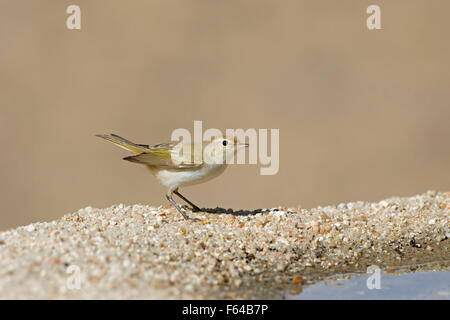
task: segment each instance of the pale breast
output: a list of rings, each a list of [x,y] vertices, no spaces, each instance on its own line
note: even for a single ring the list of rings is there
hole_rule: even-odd
[[[214,178],[221,174],[226,168],[226,164],[217,164],[211,165],[205,164],[197,168],[185,169],[170,169],[154,168],[150,168],[160,183],[169,189],[173,190],[179,187],[184,186],[192,185],[204,182]]]

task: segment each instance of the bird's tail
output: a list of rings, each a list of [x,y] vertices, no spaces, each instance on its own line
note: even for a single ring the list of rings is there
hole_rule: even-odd
[[[96,136],[104,139],[122,148],[132,152],[136,154],[139,154],[145,152],[149,150],[149,146],[147,145],[140,144],[136,144],[126,139],[114,134],[97,134]]]

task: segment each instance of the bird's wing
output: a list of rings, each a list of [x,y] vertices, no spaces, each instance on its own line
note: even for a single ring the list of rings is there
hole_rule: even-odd
[[[150,146],[146,151],[137,155],[125,157],[124,159],[132,162],[137,163],[154,166],[158,166],[176,169],[187,168],[194,168],[202,165],[204,161],[200,159],[197,164],[194,160],[193,152],[186,155],[175,153],[174,149],[177,145],[177,143],[164,143]],[[185,147],[193,150],[193,146],[186,145]]]

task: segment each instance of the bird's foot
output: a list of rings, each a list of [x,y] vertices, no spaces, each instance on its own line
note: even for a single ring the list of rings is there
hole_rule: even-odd
[[[196,206],[192,207],[192,208],[187,205],[182,205],[181,207],[186,210],[188,210],[192,212],[201,212],[204,211],[200,208]]]

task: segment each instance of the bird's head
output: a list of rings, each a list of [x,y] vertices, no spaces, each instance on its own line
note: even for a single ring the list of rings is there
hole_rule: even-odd
[[[232,139],[225,137],[215,137],[211,142],[207,143],[203,150],[203,155],[205,163],[214,164],[222,164],[229,163],[234,156],[240,148],[248,147],[248,143],[242,143],[237,140],[237,138]]]

